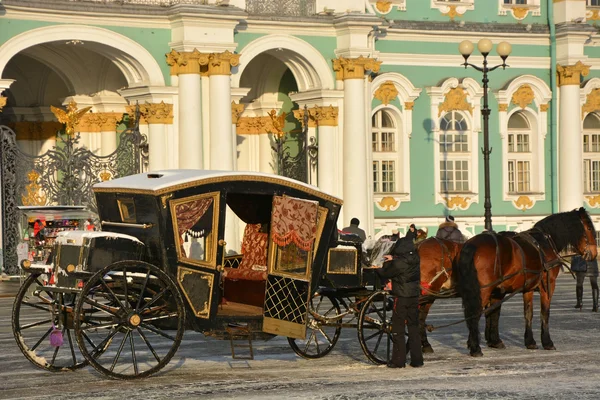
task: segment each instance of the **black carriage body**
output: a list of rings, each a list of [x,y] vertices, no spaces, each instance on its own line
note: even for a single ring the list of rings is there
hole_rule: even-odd
[[[56,240],[53,257],[54,269],[54,274],[56,278],[56,286],[60,288],[81,288],[85,279],[106,266],[121,260],[141,260],[144,254],[144,244],[134,237],[126,235],[107,232],[73,231],[60,233]]]
[[[226,220],[226,209],[233,211],[245,224],[271,224],[274,197],[279,196],[290,197],[318,203],[318,224],[310,271],[305,285],[285,276],[275,277],[271,275],[272,265],[270,260],[266,286],[280,285],[286,292],[286,299],[281,299],[267,295],[264,301],[264,317],[292,314],[289,309],[278,309],[277,303],[304,292],[301,299],[292,299],[302,306],[307,304],[310,290],[318,287],[325,271],[333,236],[337,229],[337,220],[342,201],[334,197],[320,192],[317,188],[279,176],[258,173],[184,170],[171,170],[122,178],[98,184],[94,188],[102,230],[134,236],[145,244],[143,260],[161,268],[176,282],[186,301],[188,316],[195,316],[188,327],[206,332],[214,329],[219,306],[222,302],[223,267],[226,263],[224,251],[224,231]],[[179,216],[175,216],[175,210],[190,204],[206,208],[204,216],[190,228],[184,229],[179,226]],[[183,250],[184,240],[216,244],[212,252],[208,245],[199,259],[191,259]],[[291,335],[287,322],[281,322],[281,334]],[[269,261],[274,246],[269,235]],[[296,313],[306,313],[306,308],[301,307]],[[213,217],[204,217],[211,212]]]

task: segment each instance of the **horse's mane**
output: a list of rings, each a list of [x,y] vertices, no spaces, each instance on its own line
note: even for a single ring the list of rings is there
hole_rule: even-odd
[[[551,215],[539,221],[534,225],[533,229],[538,229],[551,236],[559,252],[563,250],[569,245],[576,247],[579,241],[585,234],[584,223],[588,225],[588,229],[591,229],[591,232],[596,232],[587,213],[583,207],[572,211],[559,213]],[[580,218],[580,213],[585,213],[585,218]]]

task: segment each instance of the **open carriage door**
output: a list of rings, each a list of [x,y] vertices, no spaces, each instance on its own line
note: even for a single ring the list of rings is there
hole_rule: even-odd
[[[213,192],[199,195],[171,200],[170,205],[178,260],[177,265],[177,281],[199,325],[210,325],[210,320],[216,313],[220,292],[219,279],[220,275],[219,271],[223,256],[223,216],[221,212],[221,192]]]
[[[271,223],[268,275],[266,285],[263,328],[265,332],[288,337],[304,339],[306,334],[306,329],[314,249],[317,229],[318,202],[302,200],[297,198],[274,196]]]

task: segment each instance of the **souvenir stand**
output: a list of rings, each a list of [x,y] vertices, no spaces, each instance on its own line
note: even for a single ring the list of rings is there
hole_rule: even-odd
[[[95,227],[92,221],[96,218],[95,214],[88,210],[83,206],[20,206],[19,209],[22,214],[20,229],[22,240],[18,248],[19,263],[26,258],[33,262],[40,263],[46,263],[51,250],[54,244],[55,239],[60,232],[74,230],[94,230]]]

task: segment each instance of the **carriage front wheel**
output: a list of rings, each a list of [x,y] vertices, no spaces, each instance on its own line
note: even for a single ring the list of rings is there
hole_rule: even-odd
[[[288,338],[288,342],[295,353],[301,357],[308,359],[315,359],[323,357],[329,353],[334,347],[340,335],[342,329],[340,316],[341,312],[339,305],[335,298],[316,294],[310,299],[309,306],[308,319],[305,339],[300,339]]]
[[[171,278],[158,268],[148,263],[137,261],[122,261],[110,265],[94,274],[85,285],[78,299],[75,310],[75,329],[77,342],[83,355],[96,370],[109,377],[127,380],[146,377],[159,371],[166,366],[177,350],[183,337],[185,314],[183,301],[180,292]]]
[[[373,292],[363,304],[359,314],[358,327],[358,338],[363,351],[369,360],[376,364],[387,364],[391,358],[392,347],[391,332],[391,319],[393,311],[393,304],[394,298],[385,290]]]

